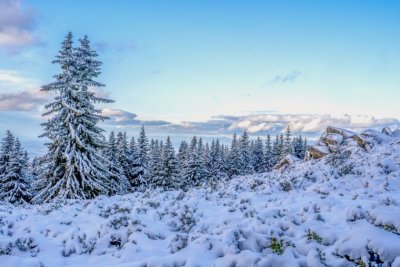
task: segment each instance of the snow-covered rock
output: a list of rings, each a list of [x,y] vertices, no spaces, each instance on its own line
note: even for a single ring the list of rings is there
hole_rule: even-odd
[[[361,135],[372,147],[366,152],[351,136],[342,142],[338,153],[331,153],[319,160],[297,161],[289,167],[258,175],[243,176],[218,183],[215,188],[195,188],[188,191],[163,191],[158,189],[111,197],[100,196],[92,200],[79,201],[75,200],[39,205],[17,207],[4,203],[0,204],[0,267],[55,266],[86,267],[187,266],[257,266],[369,266],[371,254],[383,262],[382,266],[400,266],[400,137],[395,134],[381,138],[372,131]]]
[[[383,133],[389,136],[393,136],[393,134],[392,130],[388,127],[384,127],[382,130],[382,134]]]
[[[328,145],[312,145],[314,146],[310,146],[308,151],[310,154],[311,158],[315,159],[319,159],[331,153],[331,152]]]
[[[330,134],[337,134],[342,135],[345,139],[350,138],[356,134],[357,133],[348,130],[336,127],[330,126],[328,126],[326,130],[326,133]]]
[[[326,144],[331,145],[338,146],[342,143],[343,139],[344,139],[342,135],[334,133],[327,133],[323,135],[322,134],[321,141],[324,142]]]
[[[371,137],[382,140],[383,138],[377,135],[377,131],[373,130],[367,130],[360,134],[344,129],[328,126],[326,130],[322,135],[316,144],[309,147],[308,153],[306,155],[306,160],[311,158],[315,159],[319,159],[331,153],[338,153],[342,146],[350,146],[353,142],[367,151],[371,149],[371,145],[369,141],[364,137]]]
[[[276,169],[281,169],[286,166],[291,165],[296,162],[301,161],[300,159],[292,155],[287,155],[278,162],[273,168]]]

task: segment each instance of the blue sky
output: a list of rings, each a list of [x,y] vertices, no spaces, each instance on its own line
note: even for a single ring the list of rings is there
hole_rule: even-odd
[[[71,30],[77,39],[87,34],[104,62],[103,73],[99,79],[107,85],[105,93],[116,101],[109,109],[109,113],[125,118],[124,124],[117,118],[106,127],[134,128],[144,120],[156,127],[153,132],[182,134],[200,132],[226,134],[238,129],[253,128],[253,133],[280,130],[286,124],[298,125],[298,131],[319,131],[327,120],[349,127],[373,127],[388,123],[398,128],[400,116],[399,94],[400,80],[400,1],[205,1],[100,1],[0,0],[0,57],[0,128],[13,127],[17,130],[28,124],[34,133],[25,133],[26,139],[40,131],[40,111],[47,97],[34,92],[42,85],[51,81],[58,68],[50,63],[66,33]],[[35,103],[34,108],[26,104],[24,100]],[[214,128],[215,123],[226,126]],[[303,119],[306,114],[314,119]]]

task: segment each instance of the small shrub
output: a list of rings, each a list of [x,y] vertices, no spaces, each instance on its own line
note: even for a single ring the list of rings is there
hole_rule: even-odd
[[[338,174],[339,176],[343,176],[351,174],[354,174],[353,170],[354,166],[351,164],[344,164],[343,166],[338,169]]]
[[[285,181],[280,182],[281,189],[286,192],[288,192],[292,190],[293,189],[292,184],[288,181],[285,180]]]
[[[275,237],[271,237],[270,240],[270,242],[268,246],[272,251],[272,252],[276,254],[281,255],[283,254],[286,247],[290,246],[294,247],[294,244],[290,242],[286,242],[282,239],[279,239]]]
[[[120,229],[122,227],[127,227],[129,224],[129,220],[130,222],[131,218],[125,215],[120,215],[122,216],[114,216],[114,217],[110,219],[109,223],[110,227],[114,228],[116,230]]]
[[[322,241],[322,237],[317,234],[316,232],[312,231],[309,229],[306,235],[307,239],[307,240],[316,241],[317,243],[321,243]]]
[[[170,250],[171,253],[175,253],[186,247],[188,243],[188,235],[186,234],[176,234],[174,238],[171,241],[168,246]]]
[[[35,241],[30,237],[26,238],[22,237],[24,238],[18,238],[15,243],[15,246],[21,251],[25,252],[29,251],[30,252],[32,256],[36,256],[39,252],[39,248]]]
[[[12,249],[13,249],[13,245],[12,243],[8,243],[3,246],[0,243],[0,256],[3,255],[11,255]]]

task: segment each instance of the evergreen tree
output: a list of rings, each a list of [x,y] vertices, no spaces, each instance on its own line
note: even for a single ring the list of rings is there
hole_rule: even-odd
[[[174,149],[170,140],[170,137],[168,136],[164,146],[163,145],[161,160],[161,172],[154,182],[154,185],[161,187],[167,190],[167,189],[180,188],[180,180],[178,174],[178,163],[176,159]]]
[[[149,165],[148,167],[149,161],[149,145],[148,140],[146,136],[144,126],[142,126],[141,129],[138,140],[137,141],[137,155],[136,160],[134,164],[136,169],[135,171],[136,175],[135,179],[142,185],[146,185],[148,181],[148,171]]]
[[[215,176],[217,180],[224,180],[229,177],[228,176],[227,170],[228,171],[227,161],[228,153],[228,149],[221,145],[218,139],[217,139],[215,143],[215,151],[216,149],[215,156],[215,161],[214,165],[215,171]]]
[[[287,126],[285,134],[284,146],[284,150],[283,157],[285,156],[293,153],[292,148],[291,135],[291,131],[289,126]]]
[[[280,134],[279,137],[279,152],[278,161],[279,161],[285,157],[286,155],[285,144],[285,140],[283,134]]]
[[[206,147],[203,143],[203,142],[202,138],[199,138],[196,152],[198,160],[198,170],[199,174],[198,175],[200,180],[199,183],[204,185],[209,177],[209,172],[208,172],[206,164],[207,164],[207,159],[209,151],[206,150],[207,144]]]
[[[303,158],[303,141],[302,136],[301,136],[293,138],[292,146],[293,154],[293,155],[299,158]]]
[[[187,142],[186,141],[182,141],[179,147],[179,148],[178,152],[177,157],[179,164],[180,168],[184,168],[183,167],[188,158],[189,150],[189,146]]]
[[[129,173],[127,177],[128,180],[131,186],[131,190],[140,189],[138,188],[142,187],[147,184],[147,181],[143,179],[143,172],[142,172],[140,156],[138,150],[138,146],[135,141],[135,137],[132,137],[129,146]]]
[[[5,137],[2,141],[0,152],[0,200],[7,201],[13,204],[24,204],[29,202],[31,198],[28,181],[28,163],[26,157],[26,152],[22,149],[20,141],[14,138],[10,131],[7,131]]]
[[[94,93],[89,91],[89,86],[104,86],[94,80],[100,73],[101,62],[95,59],[97,55],[90,47],[87,38],[81,40],[81,48],[73,49],[72,33],[69,33],[63,43],[60,51],[53,63],[59,64],[62,70],[60,74],[55,76],[56,81],[42,87],[42,91],[56,93],[55,100],[44,107],[48,110],[42,115],[51,117],[44,125],[44,133],[40,136],[49,138],[46,169],[40,176],[37,185],[39,192],[34,198],[34,202],[47,202],[55,198],[80,199],[92,198],[100,194],[104,194],[110,192],[110,185],[109,181],[110,175],[109,171],[105,168],[107,161],[99,152],[105,146],[102,136],[103,130],[95,125],[106,119],[95,106],[96,103],[107,103],[112,101],[110,100],[96,97]]]
[[[114,131],[111,131],[108,141],[108,145],[106,150],[105,155],[108,161],[107,167],[109,172],[109,179],[110,188],[109,195],[118,194],[122,194],[127,193],[130,187],[127,177],[125,176],[123,166],[121,166],[121,160],[122,156],[119,150],[118,143],[117,139],[116,139]],[[122,134],[119,136],[123,136]]]
[[[130,167],[130,156],[127,137],[126,132],[122,133],[123,132],[119,132],[117,135],[115,143],[116,155],[116,159],[118,163],[121,168],[122,172],[127,180],[130,174],[131,165]]]
[[[228,178],[227,169],[228,171],[227,164],[227,160],[224,148],[220,143],[218,139],[212,141],[209,153],[208,160],[208,165],[207,163],[209,176],[208,179],[208,185],[212,187],[215,187],[218,181],[225,180]]]
[[[273,151],[272,147],[271,138],[269,134],[267,136],[267,140],[265,146],[264,156],[264,160],[265,168],[264,166],[265,171],[271,171],[273,166]]]
[[[249,137],[246,130],[245,130],[242,135],[239,141],[240,164],[239,169],[240,167],[240,174],[243,175],[247,175],[253,173],[253,169],[251,159],[252,161],[251,154],[251,150]]]
[[[234,177],[232,176],[240,175],[241,172],[242,160],[240,153],[239,144],[237,140],[237,136],[235,132],[232,139],[232,141],[229,155],[228,164],[229,164],[228,169],[229,167],[228,173],[229,177]]]
[[[272,147],[272,167],[280,160],[281,152],[281,148],[279,139],[279,135],[276,135],[276,137]]]
[[[211,151],[210,147],[208,143],[206,143],[203,155],[204,167],[204,180],[208,187],[209,181],[211,178],[213,165],[211,161]]]
[[[161,143],[157,140],[151,140],[151,142],[149,154],[149,161],[148,174],[151,187],[158,183],[159,178],[160,180],[159,176],[161,176],[161,167],[162,167],[161,163],[162,143]]]
[[[1,175],[5,174],[8,170],[9,165],[12,155],[13,151],[13,147],[15,139],[11,132],[12,131],[7,130],[5,136],[2,141],[1,143],[0,158],[0,175]]]
[[[195,136],[194,136],[191,141],[189,148],[188,158],[184,167],[183,168],[182,178],[185,184],[190,187],[199,186],[202,181],[202,175],[203,171],[200,169],[203,167],[201,161],[199,151],[200,153],[201,147],[203,145],[198,145],[197,137]]]
[[[265,171],[265,160],[263,143],[260,137],[258,137],[255,142],[252,143],[252,160],[253,168],[256,173],[261,173]]]

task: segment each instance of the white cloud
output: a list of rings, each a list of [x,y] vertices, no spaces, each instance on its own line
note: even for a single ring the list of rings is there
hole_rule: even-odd
[[[250,115],[236,118],[238,119],[230,125],[228,129],[231,130],[247,130],[251,133],[270,132],[277,132],[282,131],[289,125],[293,132],[302,133],[318,134],[331,125],[339,127],[357,130],[368,128],[373,128],[382,127],[388,125],[396,128],[400,126],[399,120],[392,118],[377,118],[373,116],[361,115],[350,115],[346,114],[341,116],[306,114],[301,114],[297,115],[291,114],[266,114],[262,115]]]
[[[123,124],[132,123],[133,121],[137,121],[136,119],[137,115],[133,113],[119,109],[116,109],[106,108],[102,110],[102,115],[106,116],[112,119],[112,121],[118,124]]]
[[[170,123],[162,120],[142,120],[137,118],[137,115],[128,111],[123,110],[119,109],[106,108],[102,110],[102,115],[103,115],[110,118],[110,121],[106,121],[106,124],[111,125],[118,127],[126,127],[126,128],[139,126],[143,125],[151,127],[162,127],[168,125],[170,125]]]
[[[38,81],[28,78],[24,77],[17,72],[15,71],[4,70],[0,70],[0,89],[9,88],[23,87],[25,88],[30,87],[28,88],[38,87]]]
[[[34,11],[30,8],[24,6],[20,0],[0,0],[0,48],[4,48],[7,53],[15,53],[19,52],[21,48],[39,43],[39,40],[35,32],[35,15]]]
[[[36,110],[45,103],[49,100],[49,96],[44,92],[43,92],[38,89],[29,89],[31,90],[20,91],[22,92],[0,94],[0,111],[32,111]]]
[[[282,83],[280,84],[289,83],[295,83],[297,79],[301,76],[301,72],[295,70],[291,72],[284,75],[279,75],[275,76],[273,80],[272,79],[272,83]]]

